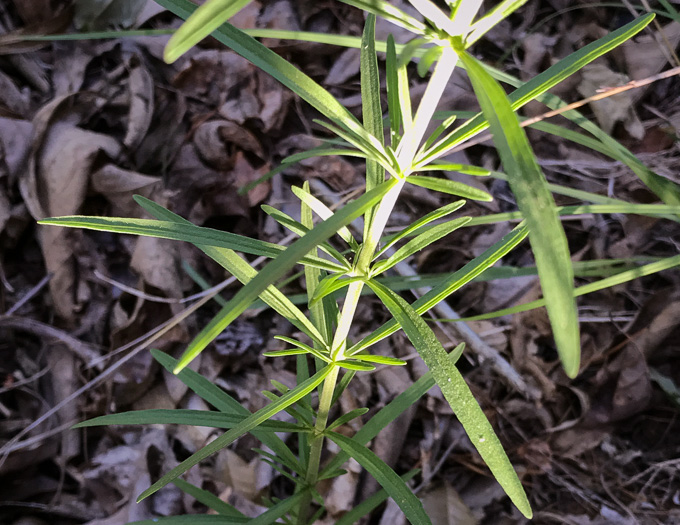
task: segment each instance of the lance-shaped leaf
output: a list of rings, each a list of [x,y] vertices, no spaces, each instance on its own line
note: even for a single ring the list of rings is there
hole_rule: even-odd
[[[414,346],[428,367],[446,399],[464,428],[470,439],[493,474],[518,509],[529,519],[532,514],[531,508],[523,488],[497,436],[459,371],[451,362],[446,351],[430,328],[410,304],[394,292],[374,281],[366,282],[388,309]]]
[[[274,402],[262,408],[248,417],[244,421],[192,455],[162,477],[137,498],[138,502],[155,493],[201,461],[230,444],[243,435],[253,430],[279,412],[290,406],[311,392],[320,385],[334,367],[328,366],[322,369],[313,376],[279,398]]]
[[[556,207],[544,176],[536,160],[525,133],[502,88],[472,56],[463,51],[460,56],[466,68],[484,115],[489,123],[495,145],[509,179],[509,183],[529,229],[529,236],[558,352],[567,375],[574,378],[578,373],[580,358],[580,342],[577,310],[573,292],[573,273],[567,241]]]
[[[416,34],[424,34],[428,29],[426,25],[385,0],[340,0],[344,3],[358,8],[363,11],[371,13],[394,24],[404,28]]]
[[[261,207],[264,212],[286,228],[299,236],[303,236],[311,230],[285,213],[268,205],[262,205]],[[319,244],[318,248],[322,250],[332,257],[341,264],[344,265],[346,270],[350,270],[351,266],[344,256],[340,252],[327,242]]]
[[[574,52],[522,85],[515,91],[509,95],[513,110],[517,110],[530,101],[538,98],[556,85],[572,75],[586,65],[632,37],[646,27],[654,19],[654,14],[647,14]],[[488,127],[483,116],[479,115],[462,125],[452,133],[424,152],[420,152],[417,158],[418,164],[427,165],[434,159],[443,155],[450,149],[482,131]],[[517,80],[498,71],[498,75],[508,80]]]
[[[375,45],[375,25],[376,19],[374,14],[369,14],[366,20],[362,40],[360,55],[361,59],[360,64],[363,124],[367,131],[371,133],[382,144],[384,140],[383,122],[380,95],[380,82]],[[373,159],[366,158],[366,190],[368,191],[385,181],[385,168]],[[376,208],[372,208],[365,213],[364,224],[364,238],[368,238]]]
[[[354,441],[360,444],[366,444],[379,434],[379,432],[385,428],[425,395],[429,390],[435,386],[435,381],[430,370],[380,410],[367,422],[361,428],[353,437]],[[320,480],[332,476],[349,457],[342,451],[326,465],[320,474]],[[454,365],[462,354],[465,347],[464,343],[460,343],[448,356]]]
[[[77,424],[72,428],[78,428],[113,425],[175,424],[230,429],[242,423],[249,416],[243,415],[236,415],[206,410],[174,409],[148,409],[119,413],[96,417]],[[303,426],[279,421],[266,421],[257,428],[262,432],[306,432],[312,430]]]
[[[409,225],[399,232],[383,239],[384,246],[375,254],[374,260],[384,253],[387,250],[402,239],[413,234],[420,228],[425,226],[433,221],[444,217],[458,210],[464,205],[466,201],[460,200],[441,207],[427,214]]]
[[[223,413],[246,417],[250,416],[251,412],[240,404],[239,402],[208,379],[189,368],[177,375],[179,380],[200,397]],[[254,431],[251,433],[260,441],[268,446],[280,458],[280,462],[292,471],[300,474],[304,472],[295,456],[281,439],[273,433]],[[152,349],[151,353],[155,360],[161,364],[169,373],[177,366],[177,360],[166,354],[156,349]]]
[[[307,190],[293,185],[290,190],[307,206],[317,214],[321,219],[326,220],[333,216],[333,211],[320,200],[313,195]],[[337,231],[338,235],[353,248],[358,249],[358,244],[347,227],[344,226]]]
[[[413,305],[420,316],[479,275],[518,245],[528,234],[526,227],[519,227],[511,232],[463,267],[449,276],[442,282],[417,300]],[[347,351],[345,355],[353,355],[387,337],[399,329],[399,324],[393,319],[354,345]]]
[[[406,179],[408,183],[436,191],[479,201],[492,201],[494,197],[484,191],[460,182],[447,179],[442,179],[428,176],[412,175]]]
[[[176,32],[171,38],[165,49],[165,57],[167,61],[172,62],[202,40],[246,6],[252,0],[208,0],[196,10]]]
[[[352,283],[364,280],[366,278],[362,276],[346,277],[343,274],[337,273],[325,277],[325,278],[320,281],[318,286],[315,290],[310,301],[310,306],[315,304],[320,300],[337,291],[342,289]]]
[[[379,262],[374,265],[371,274],[377,275],[386,271],[407,258],[466,224],[470,221],[470,217],[464,217],[433,226],[412,239],[387,259]]]
[[[339,433],[329,431],[326,435],[344,451],[354,459],[374,477],[380,485],[397,504],[412,525],[431,525],[431,521],[425,512],[421,502],[401,478],[382,460],[368,448]]]
[[[172,483],[185,492],[204,505],[222,515],[241,518],[245,518],[247,517],[231,505],[225,502],[211,492],[200,488],[179,478]]]
[[[65,216],[63,217],[49,218],[39,221],[39,224],[94,230],[153,237],[189,242],[193,244],[225,248],[249,254],[275,258],[287,248],[275,244],[223,231],[197,226],[190,223],[182,224],[166,221],[143,219],[76,216]],[[300,259],[300,264],[311,264],[317,267],[333,271],[345,271],[342,266],[316,256],[305,256]]]
[[[358,217],[377,202],[400,181],[396,179],[390,179],[342,208],[331,217],[318,225],[304,236],[293,243],[281,254],[261,270],[245,287],[241,289],[217,315],[196,337],[190,344],[182,356],[176,371],[183,369],[187,365],[236,318],[251,305],[260,294],[269,286],[282,277],[303,257],[319,244],[325,241],[337,232],[341,227],[345,226]]]
[[[260,294],[261,300],[310,337],[321,345],[325,345],[324,337],[309,320],[291,301],[274,286],[269,286]],[[249,282],[259,273],[232,250],[196,245],[200,249],[238,279],[241,283],[245,284]],[[180,224],[191,224],[189,221],[146,198],[137,195],[132,198],[150,214],[159,219]]]
[[[603,279],[580,286],[574,289],[574,296],[577,297],[613,287],[649,275],[676,267],[680,265],[680,255],[670,257],[638,267],[622,271]],[[539,299],[537,300],[496,311],[460,319],[460,321],[471,320],[469,321],[488,319],[523,312],[542,307],[546,305],[545,299]]]

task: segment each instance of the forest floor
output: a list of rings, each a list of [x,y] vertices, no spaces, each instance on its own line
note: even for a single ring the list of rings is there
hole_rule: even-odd
[[[153,517],[205,511],[177,488],[168,488],[138,506],[134,499],[149,483],[216,435],[213,429],[157,425],[68,430],[75,422],[101,414],[144,408],[210,408],[172,376],[163,372],[139,342],[186,307],[187,297],[202,291],[193,275],[214,286],[230,276],[192,247],[171,241],[36,226],[36,218],[76,214],[143,217],[131,195],[143,194],[197,224],[283,244],[287,234],[259,208],[265,203],[297,216],[300,212],[289,186],[305,180],[332,205],[361,191],[361,164],[334,156],[303,161],[242,196],[235,190],[267,173],[285,156],[315,146],[324,134],[313,111],[239,56],[208,39],[170,67],[161,60],[167,36],[133,36],[90,40],[27,42],[18,34],[54,34],[115,27],[159,29],[178,27],[177,19],[150,0],[141,11],[76,12],[50,0],[3,0],[0,9],[0,91],[0,523],[28,525],[115,525]],[[570,381],[560,368],[544,309],[467,324],[476,338],[510,363],[522,381],[513,384],[474,352],[466,353],[460,367],[521,476],[535,512],[534,524],[680,524],[680,319],[680,273],[675,268],[580,298],[583,357],[580,376]],[[373,448],[400,473],[419,467],[418,492],[435,524],[512,524],[525,522],[490,475],[436,388],[415,408],[373,441]],[[533,0],[495,29],[474,49],[483,60],[524,79],[632,19],[627,7],[594,7],[565,0]],[[607,101],[608,106],[585,107],[584,112],[660,175],[680,183],[680,79],[674,76]],[[279,349],[273,337],[293,330],[263,309],[247,311],[192,365],[254,411],[264,405],[271,379],[294,385],[291,362],[262,358],[263,350]],[[680,251],[680,225],[670,220],[629,215],[584,215],[564,221],[574,261],[668,257]],[[648,77],[676,65],[680,22],[658,16],[658,24],[552,90],[568,103],[590,95],[597,89]],[[626,166],[555,136],[531,130],[529,137],[549,181],[639,204],[658,201]],[[264,496],[281,494],[288,485],[253,453],[254,439],[245,438],[190,472],[188,480],[228,500],[246,514],[258,515]],[[364,13],[333,1],[273,0],[251,4],[236,17],[235,25],[361,35]],[[325,45],[271,40],[264,42],[320,82],[356,114],[360,114],[359,52]],[[377,350],[409,358],[409,366],[359,375],[341,401],[344,411],[360,406],[381,408],[424,373],[405,337],[397,334]],[[427,249],[410,263],[421,275],[455,271],[509,231],[513,223],[464,229]],[[472,282],[447,303],[459,316],[472,316],[541,297],[535,275]],[[320,488],[328,504],[327,524],[376,490],[376,484],[350,465],[348,475]],[[220,306],[214,303],[162,334],[151,346],[177,356]],[[405,225],[447,201],[411,186],[398,204],[392,226]],[[466,213],[476,215],[516,210],[513,197],[504,181],[477,181],[496,197],[492,203],[473,203]],[[440,110],[478,110],[467,76],[461,72],[452,79]],[[360,306],[355,336],[376,328],[388,315],[371,295]],[[451,160],[498,169],[496,152],[486,143],[457,152]],[[370,523],[397,525],[405,520],[389,503],[373,513]],[[438,323],[438,336],[452,344],[466,339],[457,324]],[[532,266],[526,246],[503,260],[506,265]],[[394,31],[399,42],[401,29],[378,23],[379,39]],[[421,95],[426,81],[414,75],[413,96]],[[300,278],[285,289],[292,294],[304,291]],[[528,105],[525,115],[541,114],[544,107]],[[226,299],[238,288],[230,285],[223,293]],[[594,278],[581,273],[578,285]],[[557,195],[559,205],[575,202]]]

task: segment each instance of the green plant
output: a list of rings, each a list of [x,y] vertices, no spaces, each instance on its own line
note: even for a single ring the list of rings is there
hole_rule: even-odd
[[[405,481],[375,455],[365,444],[437,383],[486,464],[518,509],[529,518],[532,512],[523,487],[492,428],[455,364],[464,347],[462,343],[449,355],[422,317],[424,313],[481,274],[528,237],[545,298],[530,307],[546,306],[564,370],[572,378],[579,372],[580,346],[575,296],[598,287],[597,282],[586,290],[574,289],[574,271],[560,218],[562,212],[637,213],[669,217],[674,221],[680,210],[680,189],[641,164],[632,154],[573,110],[564,114],[584,129],[588,135],[540,123],[534,127],[589,146],[627,164],[666,205],[636,205],[549,184],[538,166],[516,111],[530,100],[539,100],[556,109],[565,104],[548,93],[548,89],[643,29],[654,16],[644,16],[571,55],[507,95],[495,77],[514,85],[517,81],[482,64],[466,50],[525,1],[505,1],[478,18],[480,0],[449,1],[450,13],[445,13],[428,0],[410,0],[428,22],[424,23],[381,0],[343,0],[369,13],[362,38],[305,36],[309,39],[360,47],[364,122],[360,122],[329,93],[281,57],[226,21],[247,4],[249,0],[210,0],[199,8],[187,0],[156,0],[187,21],[173,37],[166,50],[166,60],[174,61],[209,33],[292,90],[329,120],[318,122],[338,137],[339,142],[285,159],[284,165],[312,156],[345,154],[366,159],[366,191],[362,196],[334,212],[311,194],[308,184],[293,189],[301,204],[301,222],[267,206],[264,211],[300,237],[288,248],[216,230],[199,227],[141,196],[135,199],[155,220],[94,217],[64,217],[48,219],[40,223],[175,239],[192,243],[245,284],[191,343],[178,361],[156,350],[153,357],[219,411],[151,410],[104,416],[78,426],[163,423],[206,425],[229,430],[166,474],[140,496],[140,501],[172,482],[219,513],[220,521],[208,516],[165,519],[171,521],[237,523],[311,522],[313,503],[323,512],[323,501],[315,488],[318,481],[340,475],[342,465],[350,456],[363,466],[398,504],[412,524],[430,523],[422,506]],[[217,386],[185,367],[235,319],[259,298],[309,338],[307,342],[279,336],[291,348],[265,354],[270,357],[297,356],[298,385],[292,391],[277,383],[265,395],[272,403],[252,414]],[[188,469],[250,431],[273,452],[262,457],[297,486],[290,498],[275,502],[258,519],[246,520],[236,509],[180,479]],[[350,439],[334,429],[366,413],[364,408],[330,421],[331,408],[356,374],[375,369],[376,365],[403,366],[403,360],[370,354],[371,345],[402,329],[431,371],[372,418]],[[381,274],[456,229],[519,217],[523,221],[508,235],[453,274],[439,278],[431,290],[410,305]],[[520,212],[479,218],[463,217],[436,222],[463,207],[463,199],[429,213],[396,235],[385,237],[383,232],[404,185],[412,184],[465,199],[490,200],[489,194],[474,187],[426,175],[428,171],[445,169],[507,179],[516,198]],[[439,115],[434,112],[453,71],[458,66],[466,68],[482,111],[457,126],[460,115]],[[489,128],[505,173],[489,172],[473,166],[451,165],[439,159]],[[357,343],[348,339],[356,310],[365,287],[376,294],[393,319]],[[296,265],[304,266],[308,315],[277,288],[276,284]],[[376,15],[414,32],[415,38],[407,45],[376,41],[374,32]],[[413,114],[406,67],[417,56],[421,76],[433,68],[423,100]],[[602,286],[680,264],[677,257],[616,273],[600,282]],[[387,130],[381,105],[377,51],[386,53]],[[595,204],[567,210],[556,207],[551,192],[564,193]],[[272,261],[258,272],[235,252],[271,257]],[[322,467],[321,455],[326,439],[333,441],[342,451]],[[298,434],[298,455],[276,434],[287,431]],[[358,241],[347,226],[363,216],[363,237]],[[271,419],[286,410],[297,422],[284,424]],[[441,125],[428,137],[428,124],[442,116]],[[279,32],[259,33],[279,37],[291,36]],[[347,520],[360,518],[359,512],[346,516]],[[315,225],[314,214],[323,220]],[[311,401],[318,390],[318,403]]]

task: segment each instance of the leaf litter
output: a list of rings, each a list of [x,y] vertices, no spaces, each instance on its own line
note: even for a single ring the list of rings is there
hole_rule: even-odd
[[[19,430],[68,398],[100,368],[117,362],[118,350],[180,311],[178,300],[201,289],[184,270],[187,262],[211,285],[226,279],[223,271],[190,248],[171,242],[32,226],[33,220],[51,215],[84,213],[144,217],[130,196],[144,194],[199,224],[281,241],[286,234],[278,227],[266,227],[260,203],[293,208],[286,184],[315,176],[342,197],[356,188],[358,163],[339,157],[305,160],[241,197],[235,190],[263,175],[288,155],[320,144],[312,115],[273,80],[209,39],[172,67],[159,61],[164,37],[21,45],[0,38],[0,52],[5,53],[0,71],[0,285],[3,313],[19,304],[12,317],[25,319],[23,325],[0,321],[2,368],[0,392],[0,447],[6,455],[1,467],[3,517],[9,524],[32,518],[105,525],[205,509],[173,487],[137,506],[134,497],[161,473],[212,438],[211,430],[172,426],[118,427],[80,433],[63,429],[73,420],[133,408],[208,408],[171,375],[160,371],[147,352],[139,353],[106,381],[73,401],[16,443]],[[581,303],[584,373],[572,384],[559,369],[544,313],[540,310],[470,325],[478,337],[506,358],[540,396],[529,400],[505,384],[487,361],[466,354],[460,366],[533,496],[539,523],[680,523],[677,488],[678,410],[668,385],[680,385],[677,277],[669,272],[592,295]],[[523,523],[507,506],[457,422],[433,388],[425,400],[374,441],[375,451],[402,473],[419,466],[424,472],[422,500],[441,523]],[[540,1],[495,31],[483,52],[493,61],[518,42],[517,73],[530,75],[611,28],[611,8],[583,7],[544,22],[542,13],[566,7],[565,2]],[[252,311],[193,366],[256,411],[270,379],[292,379],[285,363],[260,357],[273,333],[290,333],[290,326],[274,326],[270,311]],[[616,108],[590,113],[656,171],[678,180],[677,79],[668,79],[620,100]],[[2,7],[2,31],[52,32],[74,27],[165,27],[172,19],[151,1],[80,2],[76,16],[43,0],[11,0],[11,11]],[[677,254],[678,226],[629,216],[587,216],[565,222],[573,253],[588,259]],[[576,188],[638,202],[650,202],[649,192],[626,170],[555,136],[532,134],[541,164],[550,179]],[[254,459],[255,441],[246,436],[213,463],[190,471],[188,481],[222,496],[248,515],[256,515],[265,498],[285,489],[284,479]],[[359,34],[363,22],[354,10],[282,0],[252,5],[238,15],[242,26]],[[627,78],[643,78],[664,68],[669,59],[650,35],[644,35],[598,63],[598,77],[585,70],[553,91],[568,101]],[[328,84],[336,97],[357,103],[358,72],[350,53],[326,46],[271,40],[267,43]],[[379,371],[351,384],[340,400],[345,411],[367,403],[376,411],[422,374],[422,364],[399,334],[380,351],[409,360],[409,367]],[[535,277],[475,283],[448,302],[460,315],[471,315],[538,297]],[[413,262],[420,272],[453,271],[506,231],[487,227],[457,232]],[[377,487],[351,464],[346,475],[320,487],[329,504],[331,524]],[[176,354],[209,316],[202,312],[164,335],[154,346]],[[400,203],[394,217],[406,225],[435,205],[412,192]],[[471,206],[471,214],[494,213],[514,208],[503,182],[494,183],[495,202]],[[474,111],[465,76],[456,77],[446,108]],[[455,161],[498,167],[491,149],[479,145]],[[375,303],[367,297],[365,325],[356,327],[356,338],[382,321]],[[528,253],[517,250],[503,264],[529,267]],[[662,26],[668,40],[677,46],[677,22]],[[87,346],[87,352],[75,352],[62,342],[69,337]],[[395,524],[400,519],[389,504],[380,521]],[[52,326],[52,337],[39,328],[28,329],[30,321]],[[110,280],[140,291],[136,295],[115,286]],[[290,293],[302,292],[301,282],[294,281]],[[530,105],[527,116],[543,111]]]

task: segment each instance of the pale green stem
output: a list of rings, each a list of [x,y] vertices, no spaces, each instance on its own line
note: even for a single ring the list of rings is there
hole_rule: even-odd
[[[370,230],[367,235],[357,259],[356,266],[357,270],[361,273],[367,273],[382,235],[387,222],[391,214],[398,197],[406,181],[402,179],[387,193],[380,203],[374,215]]]
[[[397,153],[398,162],[402,170],[407,174],[412,166],[415,154],[433,117],[435,111],[458,61],[457,55],[451,47],[444,47],[442,55],[436,65],[433,73],[418,108],[412,127],[405,131],[405,135],[400,142]]]
[[[324,440],[322,434],[328,424],[328,417],[339,372],[339,367],[335,367],[324,381],[321,392],[317,417],[315,423],[315,435],[310,443],[310,455],[305,480],[307,485],[312,486],[316,484],[318,477],[321,456]],[[386,194],[378,208],[371,229],[357,260],[357,268],[367,272],[373,257],[384,228],[404,184],[403,180],[398,183]],[[364,283],[359,281],[349,284],[331,348],[331,356],[333,360],[343,360],[346,347],[346,342],[354,317]],[[304,525],[312,496],[304,498],[299,507],[298,520],[298,525]]]
[[[308,486],[314,486],[317,482],[320,469],[320,461],[323,448],[324,440],[322,433],[325,429],[328,423],[328,419],[332,403],[333,396],[340,368],[336,366],[325,379],[323,384],[319,401],[319,407],[315,424],[315,433],[310,443],[310,453],[305,481]],[[300,502],[297,523],[298,521],[298,525],[305,525],[311,501],[311,493]]]

